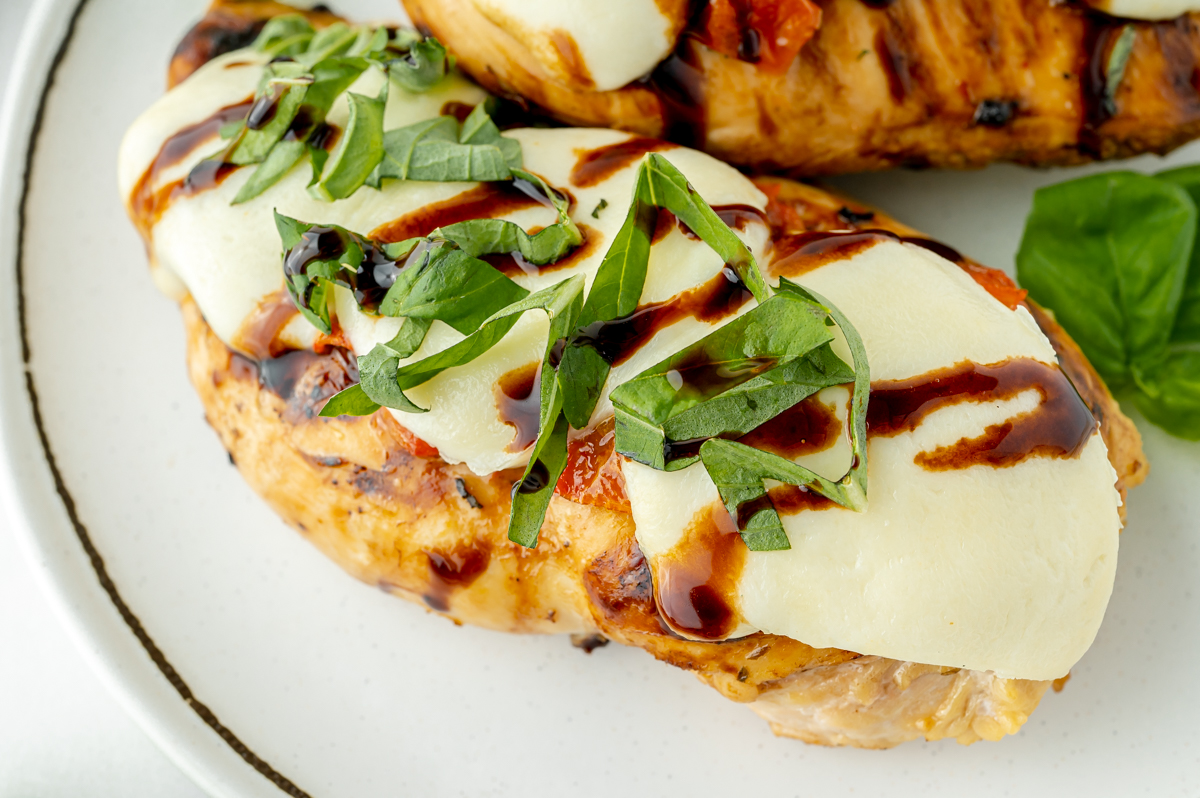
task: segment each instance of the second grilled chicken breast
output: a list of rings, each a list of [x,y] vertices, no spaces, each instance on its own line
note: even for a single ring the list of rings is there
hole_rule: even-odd
[[[690,29],[680,9],[660,8],[670,30],[683,29],[675,49],[641,79],[603,91],[587,78],[587,60],[565,30],[555,39],[577,69],[565,72],[529,45],[517,22],[482,11],[483,0],[402,0],[413,19],[453,49],[463,69],[492,91],[517,96],[571,124],[609,126],[696,146],[734,164],[804,175],[825,175],[907,166],[972,167],[1003,159],[1031,165],[1058,165],[1168,151],[1200,135],[1200,93],[1197,88],[1200,36],[1194,14],[1163,21],[1132,21],[1049,0],[898,0],[888,3],[836,0],[820,3],[820,26],[784,72],[714,51],[694,29],[704,15],[695,15]],[[652,10],[618,23],[630,29],[662,22]],[[743,28],[753,42],[776,32]],[[593,28],[617,23],[586,17]]]

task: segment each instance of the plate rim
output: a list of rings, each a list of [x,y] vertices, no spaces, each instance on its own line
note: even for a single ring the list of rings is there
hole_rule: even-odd
[[[33,0],[22,28],[0,112],[0,236],[17,243],[9,259],[16,290],[10,293],[6,334],[0,337],[0,505],[27,564],[67,636],[110,695],[164,754],[205,792],[214,795],[257,793],[312,797],[250,748],[197,697],[124,600],[75,507],[71,493],[55,463],[51,442],[43,427],[27,337],[23,279],[26,208],[35,179],[34,166],[44,115],[60,67],[70,50],[89,0]],[[109,615],[107,625],[125,633],[112,635],[90,616]],[[199,735],[217,738],[217,745],[197,745]],[[74,540],[74,547],[55,545],[63,535]],[[174,697],[166,702],[155,692]],[[76,578],[90,572],[90,581]]]

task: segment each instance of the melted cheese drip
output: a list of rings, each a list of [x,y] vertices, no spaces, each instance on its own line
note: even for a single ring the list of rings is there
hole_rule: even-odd
[[[585,0],[473,0],[476,7],[491,21],[523,44],[547,71],[562,82],[602,91],[617,89],[649,73],[674,47],[679,24],[654,0],[606,0],[602,4]]]
[[[870,443],[870,509],[862,514],[836,509],[785,516],[791,551],[749,554],[738,585],[738,634],[760,629],[818,645],[1033,679],[1061,677],[1087,648],[1099,625],[1112,584],[1118,525],[1114,477],[1098,435],[1076,460],[1033,458],[1009,468],[927,472],[913,466],[913,454],[969,435],[1032,406],[1037,393],[1027,392],[1001,403],[958,405],[932,413],[917,430]],[[231,346],[256,307],[284,285],[272,210],[307,221],[338,224],[362,232],[471,189],[474,183],[388,182],[380,192],[365,187],[345,201],[319,203],[304,191],[310,175],[306,161],[258,198],[238,206],[229,203],[253,169],[241,168],[212,190],[176,199],[152,229],[151,259],[194,297],[216,335]],[[885,243],[803,275],[799,281],[828,297],[848,315],[866,340],[873,380],[906,378],[966,360],[993,364],[1018,355],[1054,364],[1054,352],[1025,310],[1008,311],[951,263],[912,245]],[[495,396],[500,376],[542,359],[549,325],[543,313],[530,312],[487,354],[410,391],[428,414],[394,413],[403,425],[440,450],[443,458],[484,474],[525,463],[529,452],[509,452],[514,430],[501,420]],[[510,130],[522,144],[526,167],[574,195],[573,217],[599,239],[595,248],[566,268],[513,279],[533,291],[580,273],[590,282],[624,218],[638,164],[632,163],[586,189],[570,185],[570,171],[582,153],[629,138],[608,129]],[[118,179],[126,199],[169,135],[251,95],[262,67],[241,50],[212,61],[154,105],[131,128],[122,145]],[[702,466],[666,474],[626,462],[625,473],[640,545],[654,567],[679,540],[690,521],[719,498]],[[707,246],[673,229],[653,247],[642,303],[664,301],[717,275],[724,264]],[[711,205],[765,206],[765,196],[739,172],[699,152],[677,147],[664,152]],[[612,415],[608,390],[720,326],[687,318],[659,331],[636,355],[614,369],[593,421]],[[411,95],[392,86],[387,108],[388,129],[436,115],[446,101],[477,103],[484,93],[455,75],[428,94]],[[335,291],[335,312],[356,354],[393,337],[403,321],[363,314],[345,289]],[[838,447],[800,460],[830,477],[840,476],[850,457],[844,432]],[[436,321],[416,358],[426,357],[461,340],[461,334]],[[215,138],[158,178],[162,183],[179,178],[222,144]],[[540,206],[502,216],[529,228],[554,222],[552,211]],[[754,221],[738,233],[758,256],[766,251],[769,230]],[[294,345],[312,345],[314,329],[297,317],[280,336]],[[822,393],[844,423],[847,392],[839,387]],[[368,72],[352,90],[373,96],[381,78]],[[333,108],[328,120],[344,126],[348,109],[344,97]],[[609,208],[591,217],[602,199]]]

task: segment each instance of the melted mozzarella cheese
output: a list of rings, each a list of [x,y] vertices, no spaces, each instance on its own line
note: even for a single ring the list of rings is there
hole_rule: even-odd
[[[607,0],[603,4],[581,0],[472,0],[477,8],[491,21],[523,44],[546,70],[564,82],[603,91],[617,89],[650,72],[674,47],[680,21],[667,14],[657,0]]]
[[[363,232],[474,188],[478,184],[387,181],[380,191],[364,187],[347,199],[331,203],[311,198],[305,189],[311,174],[304,162],[259,197],[236,206],[229,204],[254,168],[241,168],[212,190],[176,199],[152,229],[152,258],[184,283],[217,336],[233,347],[245,321],[257,307],[283,287],[279,240],[273,221],[273,211],[305,221],[336,224]],[[400,423],[436,448],[448,462],[462,462],[481,475],[528,462],[529,450],[510,452],[515,430],[501,419],[494,387],[502,375],[542,359],[549,325],[544,314],[532,310],[509,332],[501,344],[470,364],[449,370],[409,393],[429,413],[395,413]],[[630,139],[630,134],[600,129],[524,129],[506,133],[522,143],[525,166],[573,195],[572,216],[596,243],[568,267],[512,278],[528,290],[537,290],[582,273],[589,287],[608,247],[624,221],[640,162],[634,161],[586,189],[571,185],[570,174],[582,153]],[[122,146],[121,185],[126,198],[165,140],[174,132],[248,96],[262,67],[225,67],[242,59],[235,54],[207,65],[159,101],[135,123]],[[709,247],[673,229],[653,247],[642,302],[660,302],[718,275],[724,263]],[[766,196],[732,167],[696,151],[676,147],[664,153],[711,204],[765,208]],[[455,75],[430,93],[410,94],[391,86],[384,124],[388,130],[437,115],[446,101],[479,102],[483,92]],[[716,325],[685,319],[661,330],[620,369],[608,388],[711,332]],[[346,290],[335,293],[337,316],[357,355],[393,338],[401,322],[361,313]],[[457,343],[464,336],[436,321],[424,345],[410,360],[424,358]],[[551,209],[538,207],[501,215],[529,229],[556,221]],[[754,251],[764,252],[770,234],[764,223],[753,222],[738,233]],[[221,148],[216,137],[171,170],[169,180],[181,178],[197,161]],[[286,342],[311,345],[313,335],[294,320],[281,335]],[[381,78],[369,71],[350,90],[376,95]],[[331,109],[328,121],[343,126],[349,112],[344,95]],[[595,418],[612,414],[605,390]],[[609,206],[592,217],[603,199]]]
[[[1003,401],[954,404],[931,413],[914,431],[869,440],[869,508],[862,514],[836,507],[782,515],[791,550],[747,553],[735,596],[742,626],[791,637],[816,647],[833,647],[922,663],[991,671],[1008,678],[1051,679],[1064,675],[1090,646],[1102,619],[1113,584],[1117,552],[1119,499],[1103,441],[1096,432],[1076,460],[1034,456],[1007,468],[976,466],[961,470],[929,471],[913,462],[917,454],[980,435],[985,428],[1035,409],[1041,398],[1031,389]],[[906,379],[968,360],[986,365],[1019,356],[1056,364],[1054,352],[1025,310],[1008,311],[953,264],[912,244],[880,243],[863,252],[799,276],[796,281],[828,298],[846,314],[863,338],[873,380]],[[627,461],[623,466],[639,544],[657,575],[697,514],[721,500],[702,464],[669,474]],[[809,456],[798,460],[832,478],[841,477]]]
[[[1116,17],[1149,20],[1162,20],[1173,19],[1187,13],[1200,11],[1200,0],[1088,0],[1088,4],[1097,9]]]

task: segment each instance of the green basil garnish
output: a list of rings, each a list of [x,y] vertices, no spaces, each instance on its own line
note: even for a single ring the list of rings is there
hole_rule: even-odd
[[[1136,38],[1136,29],[1132,24],[1123,26],[1111,48],[1105,71],[1105,84],[1104,95],[1101,101],[1105,112],[1109,116],[1115,115],[1117,111],[1115,100],[1116,93],[1123,79],[1125,72]]]
[[[1152,176],[1123,171],[1094,175],[1037,190],[1017,257],[1018,278],[1034,300],[1051,310],[1115,393],[1124,391],[1150,421],[1181,437],[1200,440],[1200,359],[1195,355],[1200,342],[1200,270],[1196,269],[1197,201],[1200,196],[1200,167],[1189,167]]]
[[[481,102],[461,125],[451,116],[441,116],[387,132],[384,137],[384,157],[367,182],[377,189],[384,178],[425,181],[496,181],[512,179],[512,170],[523,166],[519,141],[503,136],[488,114],[485,104]]]
[[[496,312],[525,297],[529,293],[489,264],[463,252],[454,242],[439,238],[419,238],[383,245],[338,226],[306,223],[275,213],[276,225],[284,245],[285,282],[296,307],[326,335],[331,331],[328,302],[333,284],[351,289],[359,306],[368,312],[387,316],[429,320],[441,320],[465,334],[471,333]],[[415,350],[418,343],[403,358]]]
[[[643,290],[658,208],[670,210],[721,257],[760,303],[771,294],[746,246],[689,184],[685,176],[660,154],[652,153],[644,159],[638,171],[630,210],[597,272],[580,320],[581,327],[622,318],[635,312]],[[568,375],[565,408],[566,416],[576,428],[585,428],[605,385],[611,367],[586,334],[576,334],[568,344],[563,356],[563,368]]]
[[[625,456],[659,470],[675,471],[700,460],[714,481],[748,548],[757,551],[785,549],[790,546],[777,512],[766,497],[765,478],[804,487],[852,510],[866,509],[866,407],[869,390],[869,373],[862,341],[847,319],[827,302],[784,279],[778,294],[691,346],[654,366],[613,390],[612,399],[616,416],[616,450]],[[842,479],[832,482],[787,459],[732,441],[823,388],[852,381],[856,383],[850,409],[852,467]],[[838,324],[853,354],[853,371],[828,348],[833,337],[827,319]],[[671,460],[672,445],[684,441],[699,452]],[[757,507],[751,518],[739,517],[747,503]]]
[[[496,219],[474,219],[449,225],[438,229],[434,234],[452,240],[468,253],[476,257],[489,254],[519,253],[528,262],[535,265],[546,265],[558,261],[582,242],[582,234],[570,216],[568,201],[536,175],[514,168],[512,174],[514,180],[520,181],[528,191],[546,197],[557,213],[558,221],[535,234],[531,235],[515,223]]]
[[[229,149],[220,156],[237,165],[260,164],[233,200],[234,205],[256,197],[280,179],[307,154],[311,157],[314,177],[308,188],[318,199],[333,200],[349,196],[366,182],[385,157],[383,113],[391,81],[410,92],[428,91],[441,81],[448,68],[448,57],[439,42],[407,30],[390,34],[386,27],[351,26],[338,22],[317,32],[302,15],[286,15],[270,19],[253,46],[276,59],[266,65],[254,107],[270,120],[258,129],[229,125],[221,130],[223,137],[235,138]],[[323,148],[312,143],[335,100],[367,70],[374,66],[389,76],[376,99],[350,94],[350,119],[332,160]],[[483,110],[464,126],[463,145],[502,151],[502,160],[520,165],[519,143],[503,138]],[[431,177],[425,179],[460,179]]]
[[[383,158],[383,126],[388,84],[384,83],[377,97],[373,98],[351,92],[347,93],[350,110],[347,128],[324,170],[320,181],[309,189],[310,194],[319,199],[334,200],[349,197],[362,186]]]
[[[286,14],[273,17],[268,20],[251,46],[255,49],[265,53],[272,57],[293,56],[306,50],[315,33],[315,29],[302,14]]]

